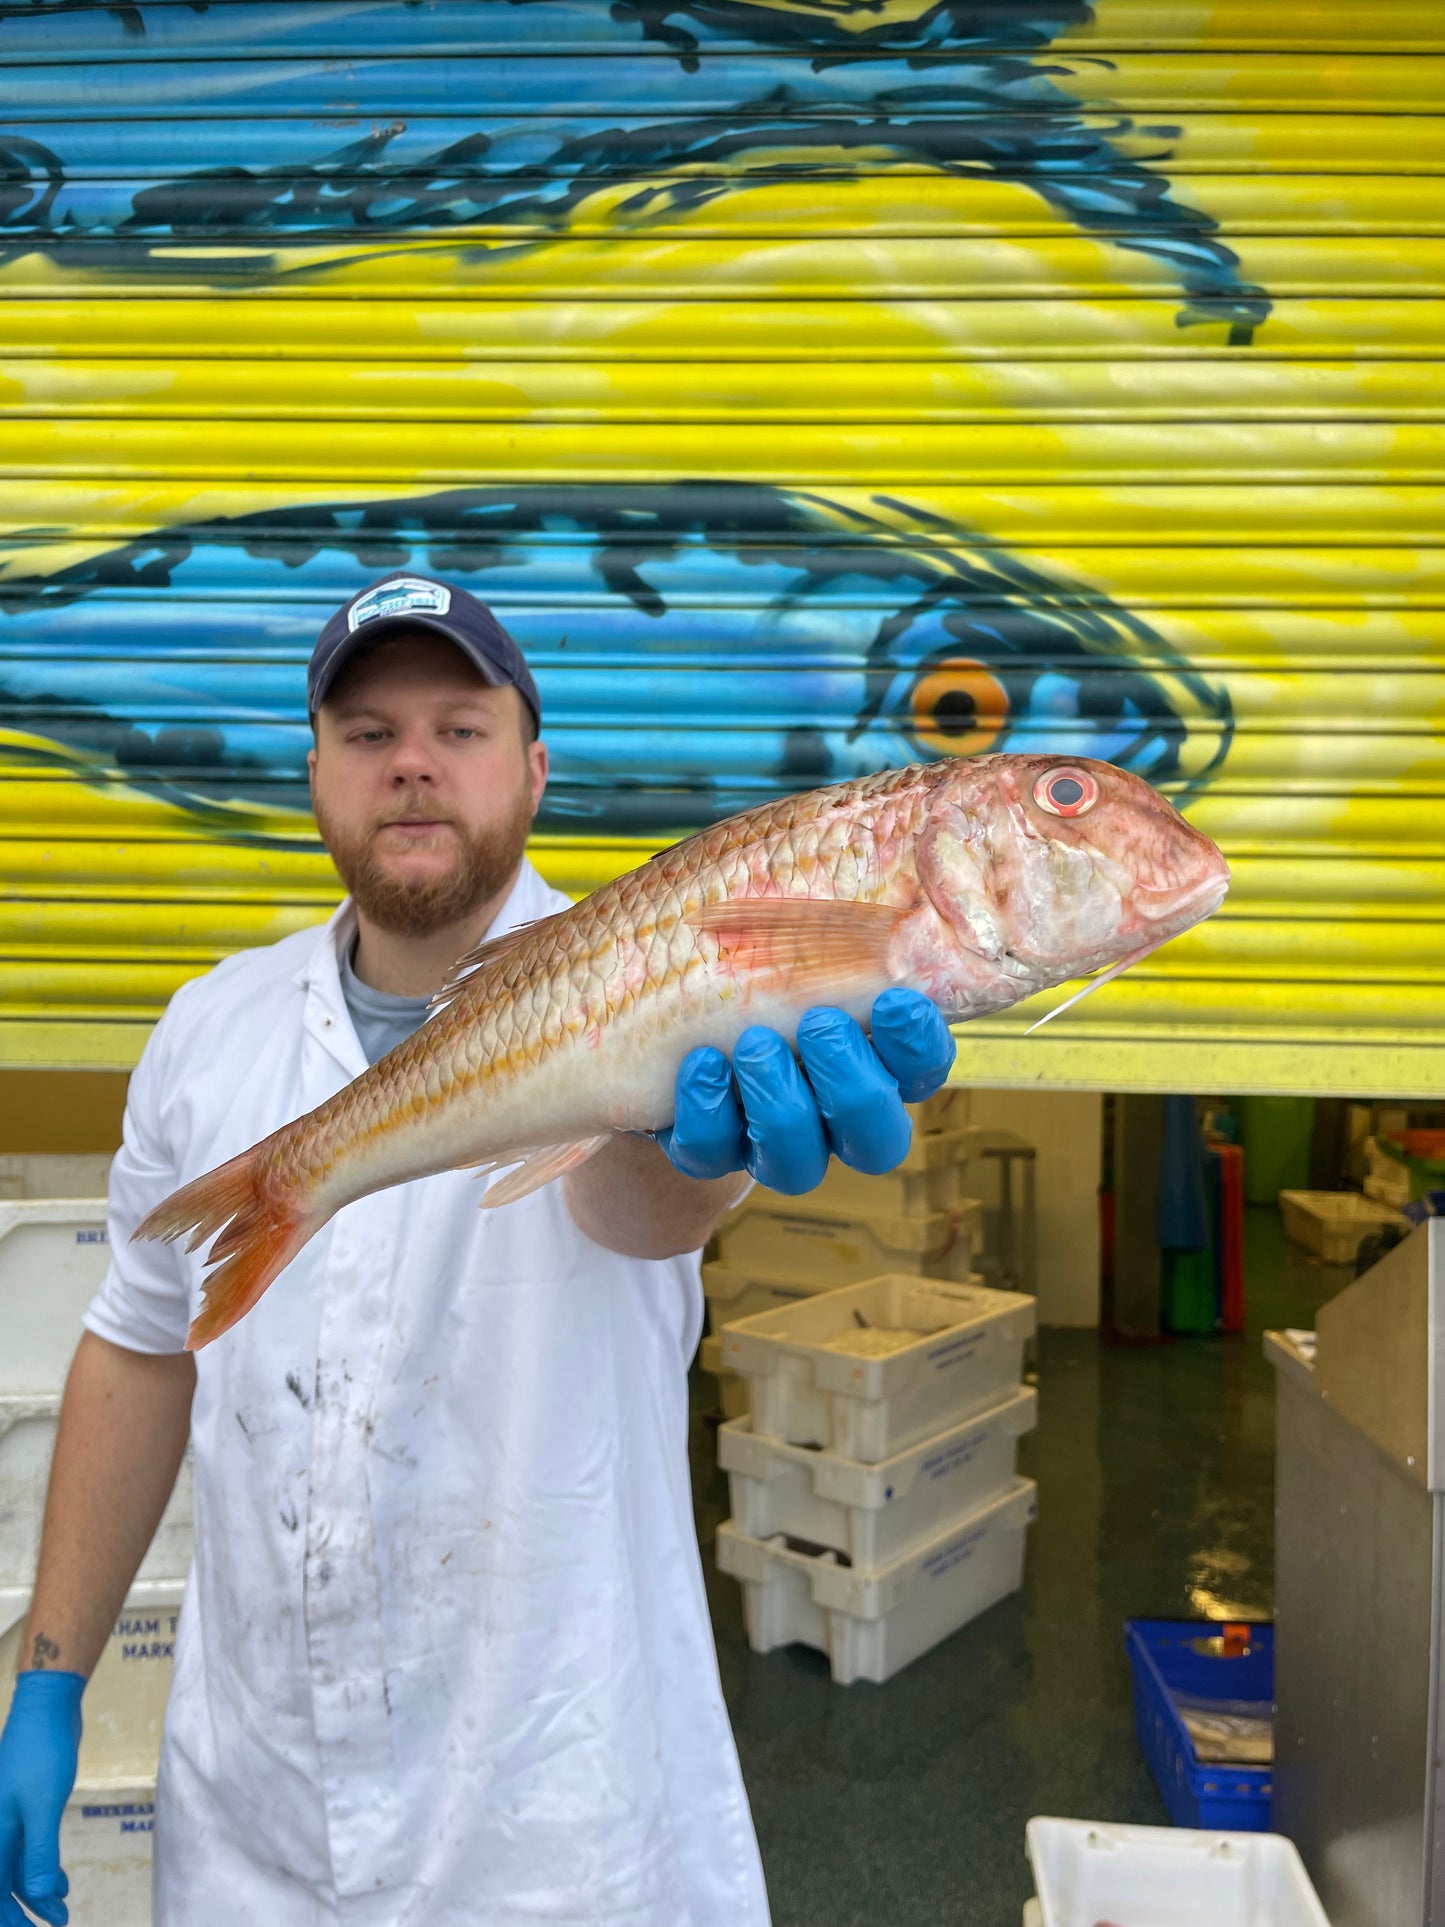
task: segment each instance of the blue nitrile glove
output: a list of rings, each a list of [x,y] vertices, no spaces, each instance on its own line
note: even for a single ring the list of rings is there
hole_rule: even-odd
[[[30,1927],[17,1899],[52,1927],[62,1927],[70,1920],[65,1900],[69,1883],[58,1862],[61,1819],[75,1780],[82,1726],[80,1704],[86,1678],[73,1672],[38,1670],[19,1673],[8,1718],[0,1738],[0,1927]]]
[[[675,1124],[656,1135],[674,1166],[687,1176],[710,1180],[744,1168],[770,1189],[794,1195],[810,1190],[823,1180],[830,1152],[858,1171],[877,1175],[899,1164],[911,1142],[911,1122],[902,1105],[929,1097],[945,1080],[955,1055],[955,1042],[933,1003],[916,992],[896,986],[878,996],[871,1013],[872,1041],[846,1012],[826,1006],[807,1011],[798,1027],[797,1058],[777,1032],[758,1026],[745,1031],[735,1045],[731,1061],[713,1046],[696,1049],[683,1061],[675,1086]]]

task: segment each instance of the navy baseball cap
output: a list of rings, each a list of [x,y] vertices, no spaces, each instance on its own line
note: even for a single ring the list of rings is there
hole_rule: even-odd
[[[360,650],[387,636],[421,628],[443,636],[462,652],[488,684],[515,686],[541,731],[540,699],[533,677],[519,648],[484,604],[465,591],[429,577],[410,573],[388,576],[362,590],[328,620],[317,639],[308,668],[308,713],[314,718],[343,667]]]

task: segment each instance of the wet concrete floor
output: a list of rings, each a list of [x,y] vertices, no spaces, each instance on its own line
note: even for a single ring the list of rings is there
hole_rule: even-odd
[[[1032,1887],[1024,1851],[1025,1822],[1036,1813],[1165,1825],[1167,1817],[1134,1736],[1122,1623],[1129,1617],[1270,1616],[1273,1578],[1273,1373],[1261,1354],[1265,1328],[1313,1324],[1316,1307],[1350,1280],[1350,1271],[1321,1265],[1284,1241],[1277,1210],[1253,1207],[1247,1229],[1248,1335],[1126,1346],[1103,1343],[1096,1332],[1044,1331],[1038,1348],[1039,1428],[1022,1448],[1019,1468],[1039,1483],[1039,1519],[1031,1534],[1025,1588],[888,1682],[834,1687],[824,1657],[799,1646],[756,1657],[745,1644],[739,1587],[713,1568],[712,1537],[729,1504],[706,1417],[712,1382],[695,1374],[693,1448],[696,1509],[723,1679],[767,1874],[775,1927],[1017,1927]]]

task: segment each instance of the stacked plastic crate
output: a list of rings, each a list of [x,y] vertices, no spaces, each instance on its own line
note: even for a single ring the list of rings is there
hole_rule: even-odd
[[[722,1415],[729,1420],[747,1413],[745,1386],[722,1365],[721,1333],[728,1324],[842,1285],[897,1271],[964,1281],[971,1276],[982,1222],[981,1206],[961,1195],[964,1166],[975,1134],[968,1125],[969,1091],[948,1089],[912,1108],[914,1139],[904,1163],[887,1175],[870,1178],[833,1161],[820,1187],[801,1197],[787,1197],[757,1186],[729,1217],[715,1240],[718,1258],[701,1269],[709,1323],[699,1362],[717,1380]]]
[[[885,1180],[840,1173],[804,1204],[752,1194],[721,1233],[722,1266],[705,1274],[711,1317],[719,1318],[713,1363],[732,1402],[745,1408],[718,1429],[718,1459],[728,1476],[733,1517],[718,1529],[717,1565],[741,1581],[749,1642],[759,1652],[797,1641],[827,1652],[835,1681],[884,1680],[1021,1585],[1028,1526],[1036,1515],[1035,1487],[1016,1473],[1017,1440],[1036,1423],[1036,1394],[1021,1382],[1025,1346],[1036,1325],[1033,1297],[987,1288],[970,1268],[981,1218],[976,1204],[956,1195],[968,1132],[923,1129],[906,1166]],[[828,1186],[883,1186],[887,1209],[838,1211]]]
[[[80,1317],[106,1270],[105,1159],[0,1157],[0,1581],[0,1721],[8,1706],[33,1586],[47,1482],[65,1374],[81,1329]],[[70,1915],[77,1922],[104,1921],[107,1927],[147,1927],[150,1920],[150,1846],[160,1735],[191,1542],[190,1470],[185,1467],[122,1613],[87,1689],[77,1783],[62,1826],[62,1859],[71,1880]]]

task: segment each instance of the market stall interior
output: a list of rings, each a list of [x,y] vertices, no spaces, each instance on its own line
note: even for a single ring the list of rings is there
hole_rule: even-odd
[[[1439,1114],[1420,1107],[1254,1099],[1147,1100],[948,1089],[917,1111],[915,1145],[899,1172],[869,1180],[835,1166],[818,1192],[797,1200],[754,1191],[722,1229],[703,1272],[710,1326],[691,1377],[693,1498],[723,1676],[778,1921],[800,1923],[1013,1921],[1041,1878],[1024,1857],[1025,1828],[1039,1814],[1155,1829],[1195,1824],[1232,1834],[1274,1828],[1270,1665],[1301,1668],[1299,1629],[1272,1654],[1278,1533],[1299,1589],[1299,1518],[1276,1525],[1276,1336],[1307,1381],[1317,1315],[1338,1305],[1356,1355],[1361,1327],[1404,1331],[1396,1301],[1418,1271],[1414,1220],[1428,1217],[1445,1169]],[[0,1393],[0,1602],[14,1641],[35,1551],[48,1448],[73,1312],[103,1266],[102,1154],[0,1156],[0,1288],[20,1316]],[[123,1927],[146,1920],[147,1833],[167,1667],[189,1552],[189,1487],[184,1473],[97,1678],[70,1828],[72,1879]],[[1150,1732],[1147,1644],[1165,1677],[1197,1648],[1229,1673],[1228,1693],[1182,1701],[1193,1757]],[[1121,1162],[1151,1109],[1175,1114],[1156,1130],[1149,1227],[1133,1226]],[[1291,1824],[1326,1895],[1330,1844],[1295,1790]],[[1387,1315],[1352,1294],[1397,1278]],[[1417,1918],[1407,1910],[1349,1915],[1389,1927]],[[1294,1455],[1280,1474],[1297,1486],[1317,1457]]]
[[[1171,1100],[977,1092],[957,1094],[949,1121],[971,1151],[1001,1129],[1035,1150],[1040,1329],[1036,1357],[1037,1423],[1018,1438],[1018,1470],[1038,1485],[1023,1585],[879,1688],[833,1686],[826,1654],[798,1644],[758,1656],[755,1601],[729,1582],[740,1484],[715,1468],[738,1458],[716,1413],[738,1397],[730,1382],[695,1376],[694,1445],[697,1511],[728,1690],[780,1919],[1006,1920],[1034,1889],[1020,1848],[1029,1816],[1057,1812],[1116,1822],[1255,1830],[1271,1827],[1271,1683],[1267,1666],[1275,1603],[1275,1372],[1264,1353],[1265,1332],[1313,1332],[1317,1312],[1413,1228],[1400,1209],[1431,1190],[1434,1111],[1277,1099]],[[1136,1702],[1124,1629],[1160,1623],[1179,1647],[1237,1633],[1240,1664],[1213,1710],[1195,1705],[1190,1790]],[[999,1264],[999,1194],[971,1156],[959,1180],[985,1190],[982,1264]],[[1337,1918],[1400,1923],[1426,1917],[1380,1900],[1381,1911],[1343,1912]],[[1394,1842],[1417,1887],[1423,1885],[1419,1838]],[[1328,1842],[1311,1832],[1311,1871],[1328,1886]],[[1155,1147],[1144,1172],[1122,1168],[1142,1137]],[[751,1320],[744,1332],[790,1322],[779,1310]],[[791,1204],[795,1232],[819,1227]],[[1147,1222],[1126,1222],[1147,1190]],[[1364,1686],[1348,1676],[1337,1683],[1346,1699]],[[1422,1788],[1401,1794],[1423,1812]],[[1364,1543],[1347,1535],[1346,1560]]]

